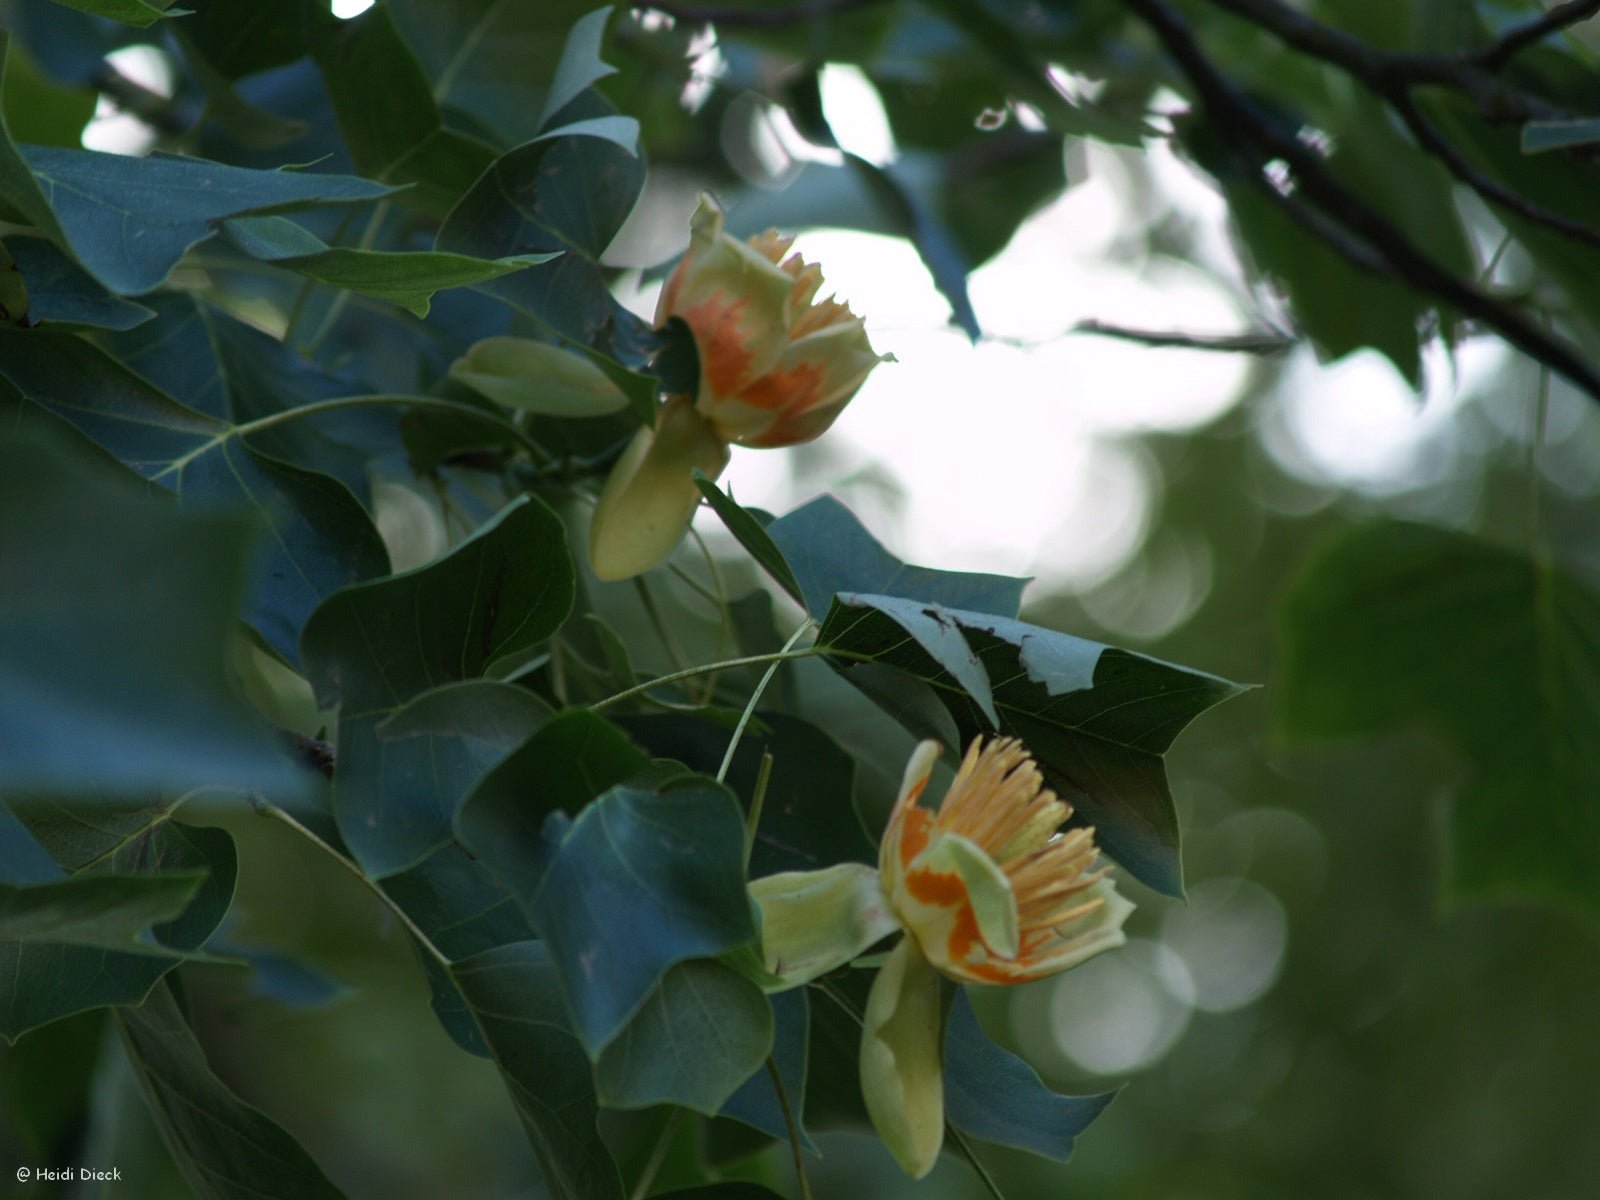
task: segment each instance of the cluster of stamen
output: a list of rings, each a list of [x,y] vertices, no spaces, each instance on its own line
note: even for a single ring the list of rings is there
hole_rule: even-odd
[[[1044,787],[1041,771],[1016,739],[998,739],[982,747],[977,739],[969,749],[936,815],[935,830],[961,836],[979,846],[1002,870],[1010,882],[1017,907],[1020,953],[1023,958],[1043,948],[1061,928],[1089,914],[1104,903],[1098,895],[1086,898],[1081,895],[1109,873],[1109,868],[1093,869],[1098,856],[1092,828],[1083,827],[1060,833],[1060,826],[1072,815],[1072,806]]]

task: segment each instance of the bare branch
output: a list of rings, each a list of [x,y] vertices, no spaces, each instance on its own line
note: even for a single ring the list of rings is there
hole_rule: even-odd
[[[1477,63],[1484,69],[1491,72],[1502,71],[1517,54],[1551,34],[1568,28],[1590,18],[1600,11],[1600,0],[1567,0],[1549,10],[1540,17],[1508,32],[1487,50],[1476,56]]]
[[[1193,349],[1206,351],[1242,353],[1269,356],[1285,353],[1295,345],[1295,340],[1286,334],[1275,331],[1250,332],[1241,334],[1199,334],[1176,331],[1157,331],[1137,329],[1093,320],[1085,320],[1074,326],[1070,332],[1108,337],[1152,347]]]

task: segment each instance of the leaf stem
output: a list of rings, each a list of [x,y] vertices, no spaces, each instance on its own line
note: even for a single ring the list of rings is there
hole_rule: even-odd
[[[358,864],[341,853],[316,833],[283,809],[258,797],[255,807],[260,812],[281,822],[317,847],[359,880],[392,912],[422,948],[446,970],[452,965],[451,960],[441,952],[413,920]]]
[[[764,751],[758,770],[747,821],[744,852],[744,863],[747,872],[752,855],[774,760],[770,751]]]
[[[629,1200],[643,1200],[649,1193],[650,1188],[666,1157],[684,1112],[683,1108],[675,1108],[665,1124],[629,1196]]]
[[[346,408],[398,405],[429,409],[480,420],[509,434],[522,444],[535,458],[549,459],[548,452],[512,423],[489,411],[435,397],[388,393],[373,393],[329,398],[273,413],[227,428],[174,460],[151,478],[155,482],[182,470],[196,459],[237,437],[245,437],[293,420]]]
[[[317,327],[305,345],[304,352],[307,357],[314,357],[321,344],[331,331],[353,293],[348,288],[340,288],[334,296]],[[357,250],[370,249],[383,222],[392,206],[389,200],[380,200],[376,205],[357,243]]]
[[[805,1169],[798,1124],[774,1058],[770,1054],[766,1060],[765,1066],[775,1089],[779,1105],[788,1133],[798,1182],[803,1200],[813,1200]]]
[[[659,608],[644,575],[634,576],[633,584],[652,628],[665,649],[674,667],[681,670],[688,666],[688,660],[672,633]]]
[[[946,1131],[950,1139],[976,1173],[993,1200],[1006,1200],[998,1184],[978,1157],[974,1149],[964,1134],[952,1123],[946,1120]]]
[[[1538,383],[1528,455],[1529,490],[1528,505],[1528,529],[1527,534],[1530,551],[1536,561],[1547,561],[1548,550],[1542,535],[1542,481],[1539,461],[1546,433],[1550,390],[1550,368],[1542,362],[1539,366]]]
[[[749,699],[731,736],[723,759],[716,776],[718,782],[724,781],[742,736],[762,695],[784,660],[780,657],[773,660],[758,682]],[[780,651],[780,655],[792,650],[795,645],[816,623],[808,617],[796,630]]]
[[[659,686],[711,672],[746,666],[752,666],[816,656],[825,650],[814,645],[800,650],[788,650],[725,660],[688,668],[649,680],[597,701],[587,707],[592,711],[597,711],[646,693]],[[838,655],[839,651],[829,649],[827,653]]]

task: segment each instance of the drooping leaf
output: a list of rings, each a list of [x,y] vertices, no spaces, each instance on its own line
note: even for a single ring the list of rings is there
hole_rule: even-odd
[[[1347,737],[1420,724],[1444,736],[1465,770],[1447,821],[1446,892],[1454,900],[1528,898],[1591,917],[1600,914],[1600,806],[1592,786],[1600,774],[1600,749],[1591,733],[1600,717],[1600,598],[1563,569],[1453,531],[1391,521],[1360,527],[1325,547],[1296,582],[1283,610],[1284,671],[1277,712],[1281,730],[1297,739]]]
[[[212,1072],[204,1053],[169,990],[164,985],[153,990],[143,1006],[119,1011],[117,1021],[127,1053],[163,1136],[190,1185],[203,1200],[244,1200],[248,1197],[282,1200],[341,1200],[343,1196],[295,1139],[259,1110],[239,1098]]]
[[[1074,821],[1093,824],[1101,848],[1142,881],[1166,894],[1181,894],[1177,817],[1160,759],[1182,728],[1202,711],[1242,690],[1226,680],[1019,621],[898,598],[847,594],[838,596],[819,634],[819,645],[847,652],[836,664],[847,680],[853,664],[863,658],[908,674],[933,689],[951,715],[963,741],[994,730],[1021,738],[1040,764],[1048,784],[1076,806]]]
[[[496,1060],[542,1167],[546,1189],[560,1200],[621,1200],[623,1193],[618,1170],[596,1128],[598,1109],[587,1056],[568,1028],[554,965],[543,942],[526,941],[492,950],[455,964],[450,972]]]
[[[1600,121],[1593,118],[1571,120],[1553,120],[1531,121],[1524,125],[1521,132],[1521,149],[1526,155],[1592,144],[1600,140]]]
[[[675,964],[662,977],[639,1011],[606,1046],[594,1064],[598,1098],[607,1108],[641,1108],[656,1104],[676,1104],[709,1116],[717,1114],[740,1086],[759,1072],[773,1045],[773,1011],[759,987],[733,970],[715,961],[695,960]]]
[[[944,1051],[945,1102],[947,1119],[958,1129],[984,1140],[1021,1149],[1061,1162],[1071,1159],[1075,1138],[1110,1104],[1116,1093],[1080,1097],[1058,1094],[1045,1087],[1035,1070],[1022,1059],[994,1043],[982,1029],[963,990],[958,989],[946,1020]]]
[[[229,241],[249,257],[285,268],[312,279],[397,304],[421,318],[428,314],[430,299],[436,291],[480,283],[550,259],[554,254],[519,255],[490,260],[436,251],[382,251],[330,246],[300,225],[281,216],[242,217],[223,223]]]
[[[535,925],[550,949],[578,1038],[594,1057],[640,1009],[664,972],[677,962],[720,954],[751,942],[755,934],[744,889],[742,821],[730,793],[707,781],[694,781],[657,793],[621,786],[610,789],[569,822],[553,816],[545,830],[549,846],[539,888],[529,902]]]
[[[71,424],[139,474],[178,493],[186,509],[252,511],[269,531],[254,559],[246,619],[290,662],[297,661],[300,628],[318,602],[338,588],[387,570],[387,556],[370,518],[344,486],[328,476],[271,458],[244,444],[231,424],[179,404],[91,344],[71,335],[35,331],[11,335],[0,351],[0,372],[30,401]]]
[[[169,788],[232,785],[295,793],[304,781],[268,729],[231,689],[224,671],[235,605],[249,552],[249,525],[231,516],[178,512],[113,470],[91,471],[57,437],[13,436],[0,439],[0,563],[0,766],[8,791],[103,792],[123,797]],[[107,579],[141,579],[138,589],[107,587]]]
[[[730,493],[725,493],[710,479],[696,470],[696,483],[707,502],[742,546],[796,602],[806,603],[806,594],[790,563],[771,537],[766,524],[737,503]]]
[[[326,600],[306,622],[301,653],[320,705],[340,705],[339,758],[333,804],[342,835],[363,867],[378,877],[410,867],[450,840],[455,805],[491,762],[463,739],[426,736],[381,739],[376,728],[410,700],[433,687],[480,678],[493,661],[529,648],[548,637],[564,621],[574,596],[574,574],[560,519],[543,502],[524,496],[506,507],[467,541],[434,563],[390,578],[348,588]]]

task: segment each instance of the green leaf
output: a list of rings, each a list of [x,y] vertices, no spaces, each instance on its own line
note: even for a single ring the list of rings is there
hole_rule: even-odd
[[[594,1064],[598,1099],[608,1108],[631,1109],[674,1103],[712,1117],[744,1083],[760,1070],[773,1045],[773,1009],[757,986],[720,962],[698,960],[679,963],[667,971],[635,1017],[606,1046]]]
[[[101,152],[25,145],[19,152],[46,195],[54,218],[24,208],[26,214],[49,233],[59,229],[66,246],[85,269],[112,292],[137,296],[160,285],[189,248],[216,235],[215,221],[257,212],[377,199],[391,190],[379,184],[346,176],[246,169],[196,158],[155,155],[141,159]]]
[[[115,330],[127,330],[150,320],[155,314],[151,308],[115,296],[84,271],[51,242],[41,237],[10,237],[4,245],[16,261],[16,268],[27,286],[27,314],[32,321],[71,326],[83,326]]]
[[[1593,118],[1570,120],[1545,120],[1528,122],[1522,128],[1520,145],[1523,153],[1533,154],[1579,146],[1590,145],[1600,140],[1600,119]]]
[[[444,126],[429,81],[392,21],[387,5],[376,5],[354,19],[344,21],[317,42],[316,55],[344,142],[361,174],[388,182],[418,185],[398,198],[434,217],[443,216],[493,161],[493,150],[484,142]]]
[[[493,769],[486,773],[460,806],[455,825],[462,843],[524,901],[534,896],[542,873],[540,858],[542,828],[547,817],[559,811],[577,812],[602,793],[647,769],[650,759],[614,725],[588,710],[571,710],[551,719]]]
[[[604,371],[586,356],[522,337],[498,336],[477,341],[451,366],[451,376],[488,399],[509,408],[556,417],[575,418],[603,416],[624,410],[630,399]]]
[[[148,3],[143,0],[53,0],[63,6],[96,16],[108,18],[138,28],[145,28],[166,17],[185,15],[185,10],[170,8],[171,0],[155,4]]]
[[[307,55],[328,31],[338,26],[326,0],[279,0],[265,7],[254,0],[207,0],[175,26],[182,41],[200,49],[209,65],[230,81],[286,65]]]
[[[490,680],[470,680],[444,685],[419,694],[377,727],[377,735],[384,740],[422,736],[446,737],[483,743],[486,752],[498,757],[511,751],[554,715],[547,702],[522,687]]]
[[[526,495],[510,504],[465,542],[432,564],[385,579],[348,588],[324,601],[306,623],[300,646],[306,673],[323,708],[339,704],[339,765],[334,782],[334,809],[340,831],[360,864],[375,877],[409,868],[450,839],[455,804],[490,764],[464,741],[447,738],[449,749],[432,737],[380,739],[376,728],[413,698],[434,687],[479,678],[496,660],[532,647],[550,636],[566,617],[574,596],[574,575],[561,521],[544,503]]]
[[[92,344],[74,336],[37,331],[10,335],[0,350],[0,376],[8,377],[26,399],[68,422],[144,477],[178,492],[186,509],[252,510],[273,535],[254,559],[246,618],[288,662],[297,662],[299,631],[315,605],[338,588],[388,570],[387,556],[371,520],[347,489],[326,475],[276,460],[242,443],[233,425],[175,402]]]
[[[838,596],[819,634],[819,645],[845,653],[835,664],[847,680],[860,658],[899,670],[932,687],[954,720],[963,741],[994,729],[1023,740],[1038,762],[1049,786],[1075,805],[1074,822],[1092,824],[1101,847],[1141,881],[1170,895],[1182,894],[1177,818],[1160,758],[1184,726],[1202,711],[1242,690],[1223,679],[1018,621],[897,598],[846,593]]]
[[[1560,568],[1449,530],[1392,522],[1367,525],[1326,545],[1297,580],[1285,604],[1282,632],[1284,669],[1277,716],[1281,732],[1299,739],[1355,736],[1421,723],[1439,733],[1459,755],[1465,771],[1447,821],[1446,894],[1455,900],[1528,898],[1593,917],[1600,914],[1600,808],[1592,786],[1600,774],[1600,748],[1592,734],[1600,715],[1600,597]]]
[[[615,73],[615,68],[601,61],[599,55],[612,7],[607,5],[583,16],[571,28],[559,59],[537,123],[542,128],[559,112],[597,81]]]
[[[988,1141],[1021,1149],[1061,1162],[1070,1160],[1076,1137],[1112,1102],[1115,1092],[1081,1097],[1058,1094],[1045,1087],[1036,1071],[1022,1059],[991,1041],[977,1020],[964,990],[958,989],[947,1019],[944,1048],[945,1107],[947,1119],[959,1130]]]
[[[343,1196],[296,1140],[259,1110],[239,1098],[212,1072],[204,1053],[168,988],[155,989],[141,1008],[119,1010],[117,1021],[128,1056],[166,1143],[191,1186],[202,1200],[241,1200],[264,1197],[300,1200],[339,1200]]]
[[[802,604],[806,602],[805,592],[787,558],[772,539],[765,524],[735,501],[730,493],[724,493],[713,480],[696,470],[695,481],[704,497],[728,529],[744,548],[794,600]]]
[[[597,1055],[639,1010],[664,972],[677,962],[720,954],[751,942],[756,936],[744,890],[743,829],[737,805],[725,789],[708,781],[696,781],[658,793],[617,786],[583,809],[572,823],[555,816],[546,825],[547,850],[542,879],[530,905],[534,923],[550,949],[572,1017],[574,1031],[592,1057]]]
[[[930,601],[950,607],[1010,618],[1017,616],[1027,579],[988,574],[945,571],[905,564],[888,552],[842,503],[826,494],[772,522],[765,532],[793,570],[807,609],[820,620],[826,616],[837,592],[870,593]]]
[[[397,304],[419,317],[426,317],[435,291],[480,283],[553,258],[554,254],[520,255],[492,260],[436,251],[381,251],[329,246],[303,227],[281,216],[239,218],[225,223],[223,228],[232,244],[255,260],[270,262],[312,279]]]
[[[544,943],[527,941],[495,949],[454,965],[450,975],[467,1002],[498,1065],[542,1167],[545,1186],[557,1200],[621,1200],[623,1193],[618,1170],[596,1128],[598,1110],[587,1056],[568,1029],[553,964]]]
[[[225,673],[235,605],[249,552],[248,525],[231,516],[178,512],[116,473],[90,470],[57,438],[0,436],[0,561],[6,565],[0,580],[0,770],[9,793],[33,790],[69,793],[93,789],[124,796],[158,790],[224,785],[297,793],[304,781],[265,726],[233,691]],[[107,589],[106,579],[140,579],[138,588]]]
[[[38,942],[160,954],[167,953],[160,945],[139,942],[139,937],[152,923],[174,919],[188,905],[205,877],[203,871],[158,875],[99,875],[17,887],[0,883],[0,942]]]

